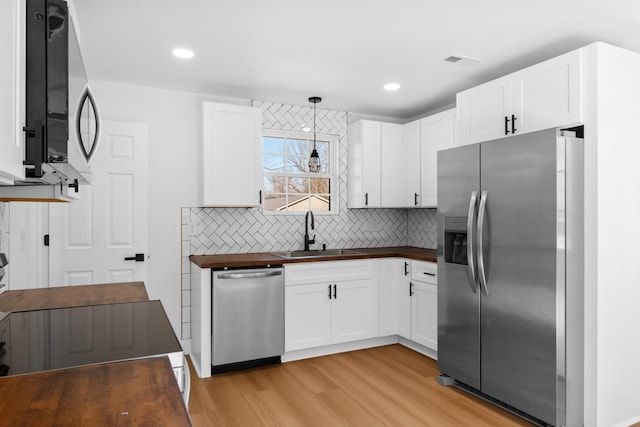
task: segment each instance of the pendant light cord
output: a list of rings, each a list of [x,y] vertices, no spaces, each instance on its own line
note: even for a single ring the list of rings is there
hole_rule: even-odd
[[[314,102],[314,145],[313,147],[315,151],[316,149],[316,108],[317,102]]]

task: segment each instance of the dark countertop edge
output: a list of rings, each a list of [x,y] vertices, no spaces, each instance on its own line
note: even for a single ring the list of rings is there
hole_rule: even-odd
[[[430,249],[406,246],[400,247],[362,248],[348,248],[350,250],[362,253],[358,255],[344,255],[316,258],[306,258],[288,259],[279,257],[270,253],[221,254],[217,255],[190,255],[189,260],[201,268],[248,267],[253,267],[267,265],[274,265],[307,262],[318,262],[342,260],[368,259],[379,258],[406,258],[420,261],[433,262],[437,262],[436,249]]]

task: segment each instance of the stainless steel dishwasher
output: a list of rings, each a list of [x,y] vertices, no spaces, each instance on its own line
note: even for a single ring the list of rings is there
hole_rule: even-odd
[[[280,265],[258,268],[212,270],[212,374],[276,363],[280,363],[284,348],[284,269]]]

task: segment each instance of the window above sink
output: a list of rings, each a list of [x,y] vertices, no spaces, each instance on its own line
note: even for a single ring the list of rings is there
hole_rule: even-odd
[[[263,155],[262,159],[263,191],[264,198],[263,211],[268,214],[303,214],[310,210],[316,213],[338,213],[337,203],[338,197],[336,172],[337,166],[337,136],[316,134],[316,145],[321,161],[321,170],[317,173],[309,173],[308,168],[308,161],[313,145],[313,134],[302,132],[294,132],[270,130],[263,130]]]

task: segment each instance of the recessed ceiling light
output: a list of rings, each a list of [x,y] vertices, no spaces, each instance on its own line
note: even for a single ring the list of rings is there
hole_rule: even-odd
[[[384,85],[384,89],[387,91],[394,91],[399,89],[400,88],[400,84],[396,83],[388,83]]]
[[[191,50],[182,48],[177,48],[172,51],[173,55],[179,58],[188,59],[193,57],[195,53]]]

